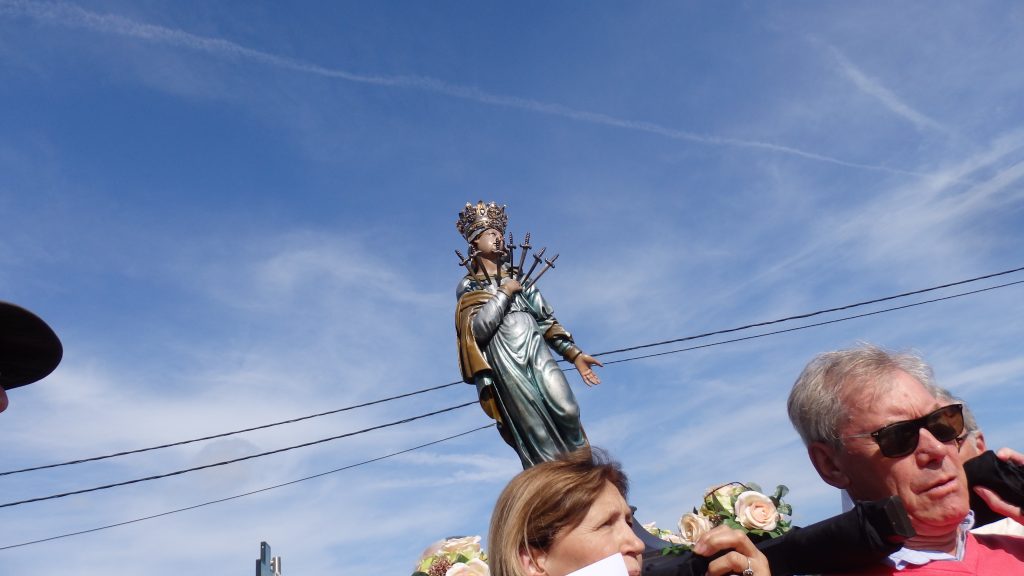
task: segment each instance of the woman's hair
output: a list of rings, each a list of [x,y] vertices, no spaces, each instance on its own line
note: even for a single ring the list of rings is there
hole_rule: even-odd
[[[512,479],[498,498],[491,517],[488,541],[489,564],[493,576],[523,576],[524,570],[520,558],[520,551],[549,550],[556,536],[563,530],[571,530],[581,523],[608,481],[626,498],[628,490],[628,480],[618,463],[609,459],[603,451],[587,447],[562,455],[556,460],[538,464],[522,472]]]

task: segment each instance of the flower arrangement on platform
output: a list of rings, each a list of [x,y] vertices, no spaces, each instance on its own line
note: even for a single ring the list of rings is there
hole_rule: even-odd
[[[651,533],[676,545],[666,549],[666,553],[675,553],[690,549],[703,534],[715,527],[722,525],[743,531],[755,542],[779,536],[792,529],[788,518],[792,513],[792,507],[781,499],[789,492],[787,486],[779,485],[771,496],[765,495],[757,484],[733,482],[710,489],[705,493],[701,507],[683,515],[679,521],[679,534],[656,528],[653,524],[643,526]]]
[[[436,542],[430,546],[422,553],[412,576],[490,576],[489,568],[486,562],[487,558],[480,545],[481,536],[455,537]]]

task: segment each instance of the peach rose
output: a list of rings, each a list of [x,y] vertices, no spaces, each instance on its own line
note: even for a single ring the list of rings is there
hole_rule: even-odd
[[[710,521],[704,516],[690,512],[683,515],[680,519],[679,524],[679,528],[682,539],[682,543],[688,546],[693,546],[699,538],[713,527]]]
[[[759,492],[753,491],[745,491],[738,496],[735,505],[736,521],[746,528],[768,531],[775,530],[779,518],[779,514],[775,505],[770,498]]]
[[[475,556],[479,556],[481,549],[480,542],[482,537],[478,536],[473,536],[469,537],[455,538],[446,540],[441,547],[441,551],[448,553],[462,554],[468,557]]]
[[[479,558],[475,558],[466,563],[458,562],[454,564],[446,571],[445,576],[490,576],[489,566]]]

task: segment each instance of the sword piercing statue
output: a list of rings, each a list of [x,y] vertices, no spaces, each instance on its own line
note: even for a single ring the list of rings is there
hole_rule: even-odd
[[[557,255],[550,259],[543,259],[544,249],[533,255],[534,263],[524,275],[523,266],[531,247],[529,233],[520,245],[519,266],[514,265],[512,236],[506,245],[504,235],[507,224],[506,207],[480,201],[475,205],[468,203],[456,222],[457,229],[469,244],[468,258],[456,249],[459,262],[468,271],[457,286],[456,328],[460,367],[464,381],[476,385],[482,408],[496,422],[501,436],[520,456],[524,469],[588,445],[580,420],[578,404],[565,376],[551,353],[552,348],[575,366],[588,386],[599,384],[600,380],[591,367],[603,365],[576,346],[570,333],[560,325],[536,286],[542,275],[554,266]],[[534,278],[533,272],[543,261],[544,265]]]

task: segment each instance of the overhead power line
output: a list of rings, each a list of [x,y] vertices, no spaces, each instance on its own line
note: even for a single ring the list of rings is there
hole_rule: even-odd
[[[859,307],[872,304],[888,301],[938,290],[1010,274],[1024,270],[1024,266],[1017,268],[941,285],[865,301],[838,307],[826,309],[768,321],[755,323],[737,327],[667,340],[607,351],[595,354],[593,356],[600,356],[654,347],[729,333],[786,322]]]
[[[607,365],[667,355],[711,347],[791,332],[870,316],[961,297],[1015,285],[1024,284],[1024,280],[1009,283],[914,303],[826,321],[749,336],[678,349],[609,361],[603,363]]]
[[[1,551],[109,529],[153,519],[245,497],[361,466],[467,435],[494,426],[492,423],[434,441],[332,470],[232,496],[130,520],[88,529],[0,547]],[[792,328],[658,353],[610,361],[605,363],[612,364],[677,353],[801,330],[904,309],[993,290],[1020,284],[1024,284],[1023,280],[904,305]],[[4,507],[91,491],[153,479],[262,456],[360,433],[413,420],[463,407],[476,402],[470,402],[465,404],[428,414],[352,433],[305,444],[183,471],[70,493],[0,505]]]
[[[43,497],[1,504],[1,508],[95,491],[167,477],[270,455],[401,424],[475,404],[474,401],[433,412],[332,437],[248,456],[154,476]],[[459,434],[326,472],[241,494],[140,518],[94,528],[1,547],[0,551],[102,530],[139,522],[251,495],[374,462],[466,435],[493,426],[489,424]],[[657,353],[609,361],[605,364],[613,364],[666,355],[780,334],[861,318],[1023,284],[1022,280],[961,293],[846,317],[761,334]],[[604,355],[662,345],[773,324],[900,298],[1020,271],[1024,268],[1016,269],[902,294],[796,316],[698,335],[600,353]],[[359,405],[244,430],[255,430],[329,414],[434,390],[460,383],[454,382]],[[110,455],[66,463],[68,464],[114,457]],[[202,440],[196,439],[162,446],[164,447]],[[233,434],[226,433],[205,438],[210,439]],[[127,453],[132,453],[160,448],[154,447]],[[37,469],[58,466],[59,464],[33,468]],[[19,471],[13,471],[0,474],[11,474]]]
[[[96,461],[172,447],[274,427],[379,404],[457,385],[464,383],[459,380],[406,393],[309,415],[248,428],[144,448],[129,450],[98,456],[79,459],[0,472],[2,476]],[[888,301],[1024,271],[1024,266],[1003,271],[940,285],[837,307],[731,328],[596,353],[592,355],[598,357],[660,346],[746,330],[751,328],[767,326]],[[785,330],[755,336],[729,340],[711,344],[605,362],[611,364],[665,355],[791,331]],[[1011,283],[993,287],[1000,288],[1016,284]],[[987,291],[981,290],[962,294],[964,295]],[[806,327],[819,326],[823,324],[813,324]],[[857,318],[862,316],[854,316],[847,319]],[[936,299],[924,303],[942,300]]]
[[[0,508],[10,507],[86,493],[169,477],[271,455],[357,435],[376,430],[406,423],[476,404],[476,400],[466,403],[404,419],[314,441],[304,443],[251,455],[157,475],[57,494],[0,504]]]
[[[0,504],[0,508],[11,507],[24,504],[54,499],[159,479],[266,456],[356,435],[379,429],[398,425],[476,404],[476,400],[420,415],[340,435],[238,458],[227,460],[205,465],[147,477],[74,491]],[[749,336],[679,349],[610,361],[605,364],[613,364],[678,353],[797,331],[924,305],[994,290],[1015,285],[1024,284],[1024,280],[1017,281],[909,304],[811,324]]]
[[[430,442],[350,465],[283,483],[247,492],[186,507],[134,519],[88,529],[10,545],[0,546],[0,551],[31,545],[99,531],[149,520],[232,500],[264,492],[305,481],[354,468],[431,446],[495,426],[496,425],[492,423],[477,428]]]
[[[361,408],[383,403],[449,387],[462,382],[458,381],[446,384],[425,388],[411,392],[309,415],[258,426],[181,441],[144,448],[125,451],[104,455],[74,460],[58,463],[0,472],[0,476],[84,463],[178,446],[274,427]]]

